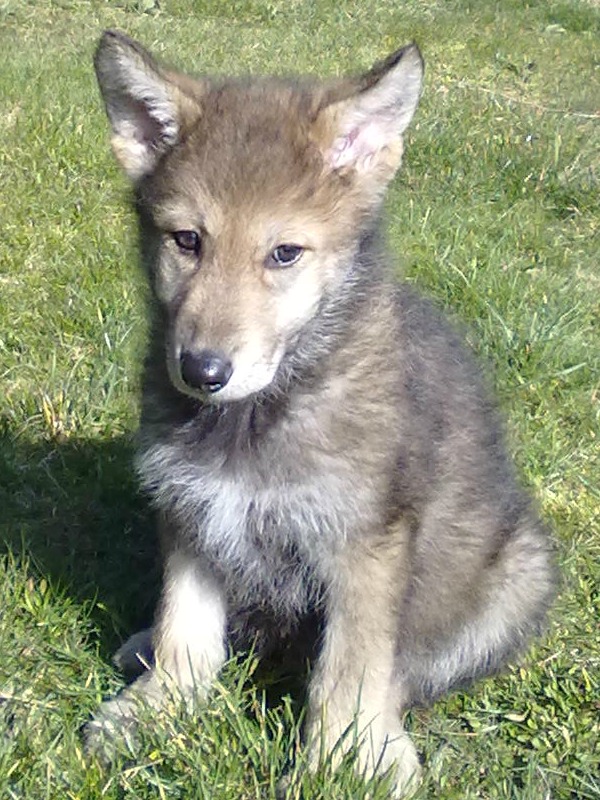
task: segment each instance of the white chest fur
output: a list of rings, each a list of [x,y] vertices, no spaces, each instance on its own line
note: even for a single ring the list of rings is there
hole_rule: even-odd
[[[322,458],[321,469],[305,471],[299,463],[296,471],[287,464],[283,479],[283,465],[274,464],[269,478],[261,477],[261,470],[249,460],[234,471],[218,459],[193,461],[182,459],[181,448],[168,444],[158,444],[146,450],[139,459],[138,464],[143,484],[150,492],[157,506],[167,512],[171,510],[195,539],[200,550],[223,574],[230,594],[240,603],[267,604],[292,614],[304,610],[320,585],[328,580],[334,555],[354,529],[360,527],[364,510],[373,506],[369,488],[343,459]]]

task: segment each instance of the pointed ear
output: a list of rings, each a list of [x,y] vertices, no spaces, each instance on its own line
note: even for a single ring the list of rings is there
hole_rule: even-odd
[[[131,180],[135,182],[153,170],[162,154],[178,142],[181,136],[183,127],[191,116],[199,117],[200,107],[193,97],[178,86],[176,75],[165,71],[158,65],[146,50],[123,34],[115,31],[106,31],[102,36],[96,51],[94,62],[98,80],[112,129],[112,145],[117,159]]]
[[[412,119],[420,97],[424,67],[420,51],[414,43],[394,53],[383,62],[376,65],[354,84],[355,89],[350,96],[325,107],[321,114],[325,118],[318,121],[320,143],[325,163],[334,170],[353,169],[359,173],[377,175],[387,182],[399,166],[402,153],[402,135]]]

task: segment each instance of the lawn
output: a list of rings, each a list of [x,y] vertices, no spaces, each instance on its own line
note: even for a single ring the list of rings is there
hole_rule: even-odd
[[[600,10],[596,0],[363,0],[95,0],[0,0],[0,508],[0,798],[209,798],[213,800],[274,798],[281,774],[289,774],[289,798],[386,798],[386,782],[366,786],[347,765],[335,774],[306,775],[299,752],[300,708],[267,677],[254,679],[254,660],[231,663],[199,719],[175,711],[147,720],[135,753],[124,746],[110,767],[88,760],[83,751],[79,730],[102,699],[124,683],[110,656],[122,638],[150,620],[158,586],[153,525],[131,469],[144,338],[144,289],[135,264],[135,234],[127,184],[109,153],[107,127],[91,67],[92,51],[103,27],[120,27],[172,63],[194,71],[339,74],[362,69],[410,39],[417,39],[428,62],[424,97],[408,137],[406,162],[390,193],[387,209],[389,240],[399,270],[467,325],[471,344],[491,367],[515,457],[554,533],[563,582],[545,634],[522,660],[497,677],[410,715],[407,724],[424,759],[424,782],[418,798],[580,799],[600,797],[600,442],[600,274],[599,270],[600,68]]]

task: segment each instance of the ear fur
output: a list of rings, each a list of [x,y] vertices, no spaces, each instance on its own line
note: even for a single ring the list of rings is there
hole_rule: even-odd
[[[353,85],[357,88],[351,96],[327,106],[323,111],[326,120],[320,120],[321,131],[328,131],[321,146],[325,163],[334,170],[353,169],[360,173],[385,172],[390,179],[400,163],[402,152],[402,135],[410,123],[420,98],[424,68],[423,60],[417,45],[411,44],[394,53],[383,62],[376,65]]]
[[[131,180],[135,182],[153,170],[162,154],[176,143],[180,138],[185,119],[192,115],[199,116],[200,111],[199,104],[178,86],[175,74],[162,70],[146,50],[123,34],[115,31],[105,31],[101,38],[96,51],[94,62],[98,80],[112,129],[112,145],[117,159]]]

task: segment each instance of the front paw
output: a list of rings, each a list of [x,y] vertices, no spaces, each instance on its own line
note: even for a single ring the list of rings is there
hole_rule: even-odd
[[[129,698],[120,695],[115,699],[103,702],[93,718],[84,726],[83,735],[86,753],[97,757],[101,762],[112,762],[119,752],[133,752],[136,748],[136,733],[137,725],[136,704]]]
[[[130,754],[135,751],[137,743],[136,735],[140,716],[148,707],[159,708],[164,702],[165,692],[154,671],[148,671],[123,690],[113,699],[103,702],[94,716],[85,726],[83,732],[86,751],[96,756],[102,761],[108,762],[113,760],[119,752]]]
[[[411,739],[398,722],[391,723],[384,727],[375,721],[361,731],[356,722],[347,724],[345,729],[339,726],[335,732],[330,728],[325,731],[319,726],[314,726],[308,742],[308,762],[310,770],[315,771],[326,762],[333,768],[337,768],[346,754],[356,753],[356,770],[367,780],[375,775],[379,776],[390,775],[392,782],[394,798],[409,798],[420,784],[421,768],[417,752]]]
[[[421,767],[418,755],[414,745],[408,734],[400,728],[395,732],[387,735],[380,753],[379,763],[376,764],[377,772],[384,774],[389,772],[392,776],[394,790],[392,795],[396,798],[406,798],[411,796],[418,787],[421,777]]]

